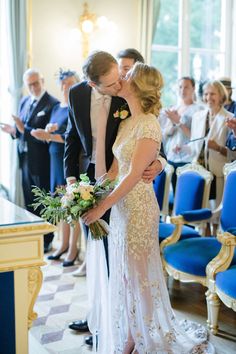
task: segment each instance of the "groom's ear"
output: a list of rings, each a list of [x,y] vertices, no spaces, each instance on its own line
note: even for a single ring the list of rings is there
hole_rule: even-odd
[[[88,81],[88,85],[93,88],[95,88],[97,86],[95,82],[91,81]]]

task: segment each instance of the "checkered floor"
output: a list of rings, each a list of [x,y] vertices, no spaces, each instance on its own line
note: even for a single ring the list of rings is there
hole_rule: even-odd
[[[63,268],[60,262],[55,261],[42,268],[44,279],[42,287],[35,306],[38,317],[30,331],[30,335],[32,336],[35,343],[42,348],[42,352],[47,352],[53,354],[80,354],[91,353],[86,345],[84,345],[84,334],[79,334],[69,329],[68,325],[71,321],[86,318],[87,308],[86,281],[85,277],[77,278],[70,274],[77,269],[78,265],[71,267]],[[30,354],[34,354],[32,348],[29,349]]]

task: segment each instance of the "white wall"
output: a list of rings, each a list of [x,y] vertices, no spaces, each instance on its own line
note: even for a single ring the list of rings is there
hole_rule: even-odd
[[[80,74],[83,61],[82,54],[81,39],[75,36],[74,29],[78,28],[79,17],[83,12],[84,0],[32,0],[32,66],[41,69],[46,81],[46,86],[49,92],[59,97],[59,89],[56,84],[54,75],[59,67],[74,69]],[[117,27],[117,31],[97,30],[91,35],[90,50],[100,49],[108,51],[115,55],[121,49],[129,47],[134,47],[138,49],[139,41],[139,0],[88,0],[89,11],[95,13],[98,17],[104,15]]]

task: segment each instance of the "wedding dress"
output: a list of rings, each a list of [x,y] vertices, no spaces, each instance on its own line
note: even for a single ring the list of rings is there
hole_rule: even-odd
[[[104,354],[121,354],[126,343],[129,329],[135,342],[135,347],[139,354],[160,354],[215,353],[214,348],[207,340],[207,331],[204,326],[192,322],[184,321],[180,324],[176,319],[170,304],[169,296],[164,278],[160,256],[158,238],[159,209],[152,185],[140,181],[125,197],[112,207],[110,219],[110,230],[108,238],[109,246],[109,261],[110,269],[109,286],[103,275],[108,273],[101,268],[105,266],[104,253],[96,241],[89,242],[88,255],[89,261],[94,261],[97,274],[94,289],[94,297],[90,301],[100,302],[101,308],[97,307],[97,311],[93,312],[93,318],[88,319],[91,326],[98,334],[98,352]],[[129,171],[133,152],[138,139],[147,138],[155,140],[160,148],[161,140],[161,134],[160,127],[155,116],[151,114],[138,116],[138,122],[134,127],[132,118],[125,120],[121,123],[117,137],[113,147],[113,152],[119,164],[119,182],[123,179]]]

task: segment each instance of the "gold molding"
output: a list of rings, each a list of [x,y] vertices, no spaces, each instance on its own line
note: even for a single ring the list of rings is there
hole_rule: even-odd
[[[17,235],[25,235],[25,233],[29,232],[34,231],[38,234],[42,234],[42,232],[46,234],[47,233],[55,231],[57,228],[51,224],[43,222],[39,224],[38,223],[33,225],[31,224],[22,226],[20,225],[12,227],[1,227],[0,230],[0,236],[2,235],[5,237],[11,236],[11,235],[15,237]]]
[[[32,0],[27,0],[27,37],[27,66],[28,68],[32,67]]]
[[[182,282],[197,283],[199,283],[206,287],[207,287],[207,278],[205,277],[197,276],[180,271],[179,271],[172,267],[165,261],[163,261],[164,265],[165,268],[169,275],[173,277],[173,278]]]
[[[30,268],[28,272],[28,289],[29,299],[28,318],[28,328],[31,328],[33,321],[38,317],[37,313],[33,311],[34,306],[39,292],[42,284],[43,277],[41,269],[38,267],[33,267],[35,268]]]

